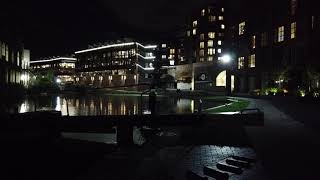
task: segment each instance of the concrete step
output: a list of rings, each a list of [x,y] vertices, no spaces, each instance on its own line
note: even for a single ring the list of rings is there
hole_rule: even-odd
[[[220,162],[216,165],[217,167],[217,168],[223,171],[225,171],[237,174],[242,174],[243,172],[242,168],[235,166],[226,164],[225,162]]]
[[[229,165],[236,166],[241,168],[245,168],[247,169],[251,167],[251,164],[249,162],[238,160],[232,158],[228,158],[227,160],[226,158],[226,163]]]
[[[231,156],[232,159],[233,157],[233,159],[247,162],[251,163],[255,163],[257,160],[253,158],[249,158],[240,156]]]
[[[220,180],[228,180],[229,178],[229,173],[220,170],[215,167],[207,166],[206,165],[203,169],[204,174],[210,177]]]

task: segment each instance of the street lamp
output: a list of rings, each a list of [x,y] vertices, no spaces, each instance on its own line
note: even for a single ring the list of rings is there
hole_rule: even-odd
[[[231,61],[231,56],[229,54],[225,54],[224,57],[223,55],[221,61],[222,59],[222,63],[227,64],[229,64]]]
[[[61,83],[61,79],[57,78],[56,81],[59,85]]]

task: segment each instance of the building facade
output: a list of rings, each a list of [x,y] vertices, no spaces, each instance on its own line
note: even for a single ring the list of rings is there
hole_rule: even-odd
[[[30,73],[31,71],[33,77],[46,75],[51,72],[55,79],[54,80],[61,85],[70,84],[74,84],[75,80],[75,68],[76,58],[68,57],[56,57],[52,58],[47,58],[47,59],[31,61],[30,64]]]
[[[290,0],[278,1],[256,2],[249,0],[238,9],[232,27],[232,32],[230,37],[232,44],[232,50],[235,54],[236,68],[234,72],[236,75],[236,88],[237,92],[251,92],[269,87],[279,87],[293,92],[302,87],[310,88],[315,87],[319,88],[319,79],[307,77],[310,71],[316,73],[320,72],[317,52],[320,50],[318,44],[319,40],[319,13],[315,1]]]
[[[201,90],[216,91],[227,87],[226,68],[228,68],[226,64],[222,63],[223,57],[226,52],[226,31],[227,27],[226,23],[225,14],[226,10],[223,3],[219,2],[220,3],[210,4],[200,9],[192,16],[187,18],[188,19],[183,44],[184,62],[188,63],[179,63],[182,65],[176,69],[177,88],[180,89]],[[182,64],[189,64],[187,66]]]
[[[0,89],[4,91],[10,91],[10,89],[15,88],[21,88],[21,87],[26,79],[23,78],[23,70],[25,63],[28,63],[28,57],[24,57],[24,49],[23,45],[20,41],[10,37],[13,37],[7,34],[9,33],[0,33]]]
[[[226,31],[225,16],[225,7],[221,4],[211,4],[206,7],[199,10],[192,16],[187,18],[189,19],[187,25],[185,45],[186,59],[187,59],[194,63],[197,62],[212,62],[216,61],[221,60],[221,54],[224,53],[225,29]]]
[[[152,79],[152,74],[154,69],[153,65],[155,58],[155,51],[158,45],[149,45],[145,46],[137,42],[126,42],[122,43],[107,44],[99,47],[94,47],[84,50],[75,52],[77,60],[76,67],[76,71],[77,75],[76,80],[76,84],[101,88],[115,88],[128,87],[137,88],[139,84],[146,83],[150,83]]]

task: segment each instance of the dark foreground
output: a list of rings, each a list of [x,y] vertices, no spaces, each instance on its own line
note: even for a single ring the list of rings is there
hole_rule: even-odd
[[[241,126],[205,124],[190,126],[164,126],[160,128],[142,128],[133,136],[135,144],[129,147],[119,147],[113,144],[100,143],[105,140],[100,138],[101,142],[92,142],[70,139],[66,136],[40,137],[30,132],[26,133],[21,129],[13,133],[2,133],[1,156],[1,179],[124,179],[187,179],[186,173],[190,171],[198,175],[210,178],[210,173],[207,168],[216,168],[218,163],[224,163],[233,156],[247,157],[258,160],[248,168],[243,168],[240,174],[228,172],[229,179],[320,179],[317,165],[320,160],[319,149],[320,151],[318,128],[314,126],[317,122],[312,115],[317,115],[314,111],[302,118],[302,111],[309,112],[303,108],[307,106],[300,102],[277,99],[268,100],[250,99],[252,108],[259,107],[265,112],[264,126]],[[307,105],[316,109],[317,105]],[[297,108],[300,112],[294,112]]]
[[[96,131],[103,131],[109,129],[88,127],[91,123],[86,119],[73,124],[75,118],[69,118],[62,129],[75,132],[72,139],[59,131],[55,131],[54,124],[41,123],[51,118],[41,115],[38,122],[31,125],[30,121],[21,122],[20,120],[8,121],[2,137],[3,145],[1,156],[3,167],[1,175],[6,179],[185,179],[188,171],[205,177],[204,167],[216,167],[218,162],[224,162],[233,156],[241,156],[256,159],[256,155],[249,142],[242,123],[230,121],[230,118],[223,121],[219,118],[213,123],[202,121],[201,116],[179,116],[177,121],[180,125],[172,122],[168,116],[164,119],[158,118],[152,118],[159,123],[147,123],[149,128],[142,126],[134,128],[133,145],[119,146],[115,144],[105,144],[103,138],[97,138],[96,142],[90,142],[83,139],[77,141],[77,134],[83,137],[80,132],[85,130]],[[255,173],[262,170],[261,165],[258,161],[239,174],[223,171],[232,179],[244,178],[248,179],[263,175]],[[102,124],[97,121],[98,127],[105,126],[110,123]],[[194,119],[199,123],[193,123]],[[79,124],[85,125],[79,128]],[[115,133],[111,131],[107,133]]]

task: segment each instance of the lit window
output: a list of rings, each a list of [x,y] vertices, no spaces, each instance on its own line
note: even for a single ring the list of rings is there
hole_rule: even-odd
[[[203,62],[204,60],[204,58],[200,58],[200,62]]]
[[[166,55],[162,55],[162,59],[166,59],[168,57]]]
[[[218,49],[218,53],[222,53],[222,50],[220,49]]]
[[[256,35],[252,36],[251,43],[253,49],[257,48],[256,47],[256,36],[254,36]]]
[[[205,35],[204,34],[200,34],[200,40],[204,40],[205,39]]]
[[[220,39],[218,42],[218,45],[222,45],[222,41]]]
[[[291,23],[291,39],[297,38],[296,37],[296,31],[297,29],[296,22],[292,22],[294,23]]]
[[[221,61],[222,59],[222,57],[218,57],[218,60]]]
[[[216,20],[216,16],[214,16],[210,15],[208,18],[209,22],[214,22]]]
[[[162,44],[162,48],[166,48],[166,44]]]
[[[170,54],[175,54],[175,49],[170,49]]]
[[[170,60],[170,65],[173,66],[175,65],[175,61],[174,60]]]
[[[261,35],[261,45],[262,47],[266,47],[268,43],[268,36],[267,32],[263,32]]]
[[[221,8],[221,12],[224,12],[224,8]]]
[[[208,51],[208,55],[214,55],[215,53],[215,49],[213,48],[209,48]]]
[[[204,46],[204,42],[200,42],[200,48],[203,49],[205,45]]]
[[[205,9],[204,9],[201,11],[201,15],[204,16],[205,16]]]
[[[187,31],[187,36],[190,37],[191,33],[190,31]]]
[[[223,23],[221,26],[221,29],[225,29],[225,25]]]
[[[209,56],[208,59],[208,61],[213,61],[213,56]]]
[[[193,35],[196,35],[197,33],[197,29],[193,29]]]
[[[239,35],[243,35],[245,31],[245,22],[243,22],[239,24]]]
[[[244,67],[244,57],[239,57],[238,60],[238,69],[243,69]]]
[[[254,53],[253,55],[251,55],[249,56],[248,67],[251,68],[255,68],[256,66],[256,57]]]
[[[193,21],[193,27],[197,27],[197,21]]]
[[[215,33],[214,32],[210,32],[209,31],[208,36],[210,39],[214,39],[215,37]]]
[[[278,42],[283,42],[284,40],[284,26],[282,26],[278,28]]]
[[[209,40],[208,43],[208,47],[213,47],[214,43],[214,41],[213,40]]]
[[[223,16],[219,16],[219,20],[224,20],[224,17]]]
[[[200,57],[204,57],[205,55],[205,53],[203,49],[199,51],[199,53]]]

